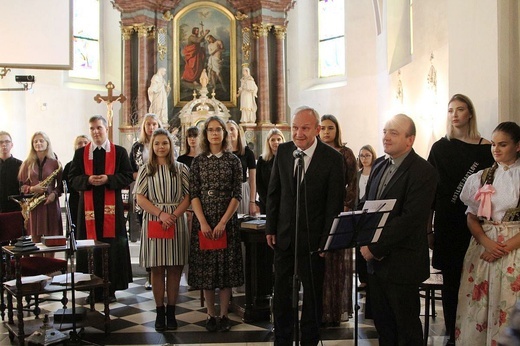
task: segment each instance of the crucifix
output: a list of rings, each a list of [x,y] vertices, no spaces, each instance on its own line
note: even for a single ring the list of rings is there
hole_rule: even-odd
[[[93,98],[98,103],[102,102],[106,103],[107,109],[108,133],[109,140],[112,142],[112,138],[113,136],[112,132],[113,108],[113,103],[118,101],[121,103],[125,102],[126,98],[122,93],[116,97],[113,96],[113,90],[115,86],[110,80],[106,85],[108,92],[108,96],[102,96],[98,94]]]

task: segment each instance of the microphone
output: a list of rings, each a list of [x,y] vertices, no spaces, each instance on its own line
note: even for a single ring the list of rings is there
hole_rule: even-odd
[[[293,157],[296,159],[303,159],[304,155],[305,155],[303,151],[297,149],[293,151]]]

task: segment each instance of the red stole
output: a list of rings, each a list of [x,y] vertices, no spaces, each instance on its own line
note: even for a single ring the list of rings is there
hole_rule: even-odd
[[[115,238],[115,226],[116,222],[115,213],[115,190],[107,189],[105,186],[104,207],[103,238]],[[85,224],[86,224],[87,239],[93,239],[97,240],[93,194],[93,190],[92,189],[84,191]],[[116,149],[114,144],[110,142],[110,152],[106,152],[105,161],[105,175],[113,175],[115,171],[116,161]],[[89,176],[94,174],[93,171],[93,159],[89,161],[89,155],[91,143],[90,143],[85,146],[83,158],[85,171],[85,174]]]

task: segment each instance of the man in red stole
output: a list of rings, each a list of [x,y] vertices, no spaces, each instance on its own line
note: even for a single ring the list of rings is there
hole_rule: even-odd
[[[78,220],[72,220],[77,226],[77,239],[94,239],[110,244],[109,257],[110,302],[115,301],[115,291],[127,289],[128,283],[132,281],[132,274],[125,218],[121,193],[121,189],[127,187],[133,181],[133,173],[127,152],[123,147],[115,145],[107,139],[108,123],[102,116],[93,116],[89,121],[92,142],[83,148],[76,150],[69,174],[69,178],[73,188],[80,192],[80,201],[78,209]],[[77,253],[77,271],[82,272],[87,272],[87,258],[84,250]],[[95,271],[96,276],[102,277],[102,254],[94,253]],[[95,296],[87,298],[99,302],[103,300],[102,290],[95,290]]]
[[[183,52],[185,63],[184,71],[181,78],[185,81],[193,83],[198,83],[201,74],[204,67],[205,59],[205,52],[203,47],[201,47],[201,42],[203,42],[206,36],[209,32],[209,30],[204,31],[200,37],[199,34],[199,28],[194,27],[191,34],[188,39],[188,44],[184,47]]]

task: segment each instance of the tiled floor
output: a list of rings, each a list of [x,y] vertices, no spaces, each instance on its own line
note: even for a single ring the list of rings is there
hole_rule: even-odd
[[[188,291],[184,281],[182,286],[176,313],[179,326],[178,330],[159,333],[154,330],[155,308],[152,292],[144,289],[143,285],[145,281],[145,277],[135,277],[134,281],[127,290],[116,292],[117,302],[110,305],[111,333],[106,336],[102,330],[92,326],[86,328],[83,335],[84,340],[100,345],[219,345],[232,343],[234,345],[264,346],[272,345],[274,338],[271,330],[272,326],[268,321],[248,324],[242,322],[239,316],[230,313],[232,328],[230,333],[210,333],[205,330],[204,325],[206,316],[205,309],[200,307],[199,291]],[[351,319],[336,328],[322,329],[323,346],[341,345],[354,345],[354,321]],[[364,320],[362,312],[364,303],[364,294],[359,294],[359,301],[361,308],[359,327],[359,345],[378,345],[376,332],[371,320]],[[430,325],[430,335],[427,345],[444,345],[446,341],[443,335],[444,329],[441,305],[439,301],[436,305],[437,317]],[[53,312],[61,308],[61,304],[57,302],[41,303],[42,312],[52,316]],[[6,327],[1,323],[0,328],[0,345],[10,345],[16,343],[10,341]],[[132,262],[137,264],[137,258],[139,243],[131,243]],[[79,291],[76,295],[76,301],[79,306],[84,305],[87,293]],[[102,304],[96,304],[96,310],[102,310]],[[34,319],[34,316],[27,315],[26,319]],[[136,273],[143,272],[136,269]]]

